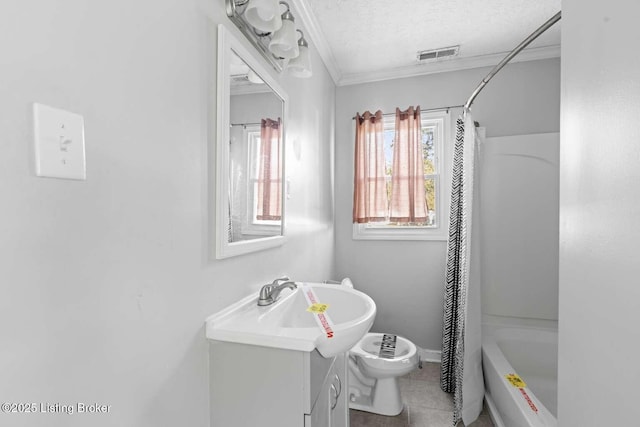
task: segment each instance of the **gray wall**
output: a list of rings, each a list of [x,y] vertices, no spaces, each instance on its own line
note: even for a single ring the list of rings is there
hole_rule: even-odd
[[[352,118],[356,112],[381,109],[385,112],[418,104],[424,109],[463,104],[490,68],[476,69],[358,85],[338,87],[336,97],[336,277],[352,277],[355,286],[373,297],[379,307],[374,329],[404,335],[423,348],[437,350],[441,348],[442,309],[446,248],[446,241],[353,241],[351,224],[354,128]],[[486,129],[487,137],[554,132],[559,132],[559,107],[560,59],[552,59],[511,64],[504,68],[487,86],[473,105],[474,118]],[[443,186],[446,206],[449,190],[448,175]],[[462,109],[454,109],[452,113],[452,127]],[[452,143],[446,144],[449,163]]]
[[[3,197],[0,212],[0,337],[0,400],[4,402],[99,403],[112,405],[109,415],[0,414],[0,424],[16,426],[208,426],[208,346],[204,334],[204,319],[283,273],[300,280],[324,280],[334,273],[333,193],[332,172],[335,87],[314,49],[312,55],[314,75],[309,81],[278,76],[291,99],[286,161],[292,183],[287,216],[288,241],[280,248],[220,261],[208,259],[208,193],[213,190],[207,159],[215,141],[215,100],[217,23],[230,26],[221,1],[188,0],[88,1],[7,0],[0,7],[0,193]],[[36,178],[33,168],[31,103],[38,102],[82,114],[85,118],[87,181]]]
[[[640,113],[640,56],[635,54],[640,33],[637,18],[640,7],[628,1],[588,2],[576,0],[564,0],[562,26],[562,123],[560,165],[560,272],[558,422],[560,426],[595,426],[637,425],[640,414],[638,384],[640,369],[638,364],[640,312],[640,265],[638,255],[640,202],[638,186],[640,179],[640,129],[637,124]]]

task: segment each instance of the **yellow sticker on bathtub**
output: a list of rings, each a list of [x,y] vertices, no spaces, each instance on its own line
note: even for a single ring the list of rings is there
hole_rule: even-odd
[[[323,313],[327,310],[329,306],[328,304],[314,303],[306,309],[308,310],[306,311],[313,313]]]
[[[526,387],[526,383],[516,374],[506,374],[505,377],[509,383],[513,386],[517,388],[524,388]]]

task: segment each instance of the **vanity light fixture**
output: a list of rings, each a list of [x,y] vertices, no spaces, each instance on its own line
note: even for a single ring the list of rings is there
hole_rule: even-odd
[[[302,31],[295,29],[295,20],[287,2],[275,0],[226,0],[226,14],[251,43],[272,65],[278,71],[289,70],[291,75],[297,77],[309,77],[312,75],[307,41],[304,38]],[[296,32],[300,32],[301,36],[299,39]]]
[[[312,74],[311,65],[308,47],[308,44],[306,40],[302,31],[297,30],[301,35],[297,43],[299,50],[299,55],[291,60],[289,61],[287,69],[290,74],[296,77],[303,78],[309,78]]]
[[[297,42],[296,31],[294,22],[295,22],[294,18],[290,11],[288,4],[284,2],[280,2],[287,7],[287,10],[281,15],[282,25],[278,30],[274,32],[269,45],[269,50],[277,57],[288,59],[293,59],[299,55],[299,50]]]

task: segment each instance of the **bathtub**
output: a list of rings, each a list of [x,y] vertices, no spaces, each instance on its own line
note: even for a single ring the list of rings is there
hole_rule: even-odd
[[[482,346],[485,387],[485,399],[491,416],[496,427],[520,427],[557,426],[557,323],[554,327],[548,323],[536,326],[503,324],[483,323],[483,342]],[[518,381],[523,380],[524,385]]]

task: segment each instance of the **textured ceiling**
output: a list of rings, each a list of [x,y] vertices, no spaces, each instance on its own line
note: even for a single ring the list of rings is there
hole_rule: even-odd
[[[325,0],[297,0],[298,5],[305,9],[315,28],[315,38],[325,62],[338,83],[374,80],[374,76],[391,77],[395,74],[424,74],[454,68],[489,65],[482,62],[482,58],[492,58],[489,62],[496,63],[531,33],[560,10],[560,0]],[[558,22],[530,45],[531,52],[539,52],[538,57],[559,56],[560,25]],[[460,44],[459,57],[445,60],[449,64],[418,64],[416,57],[417,51],[435,49]]]

